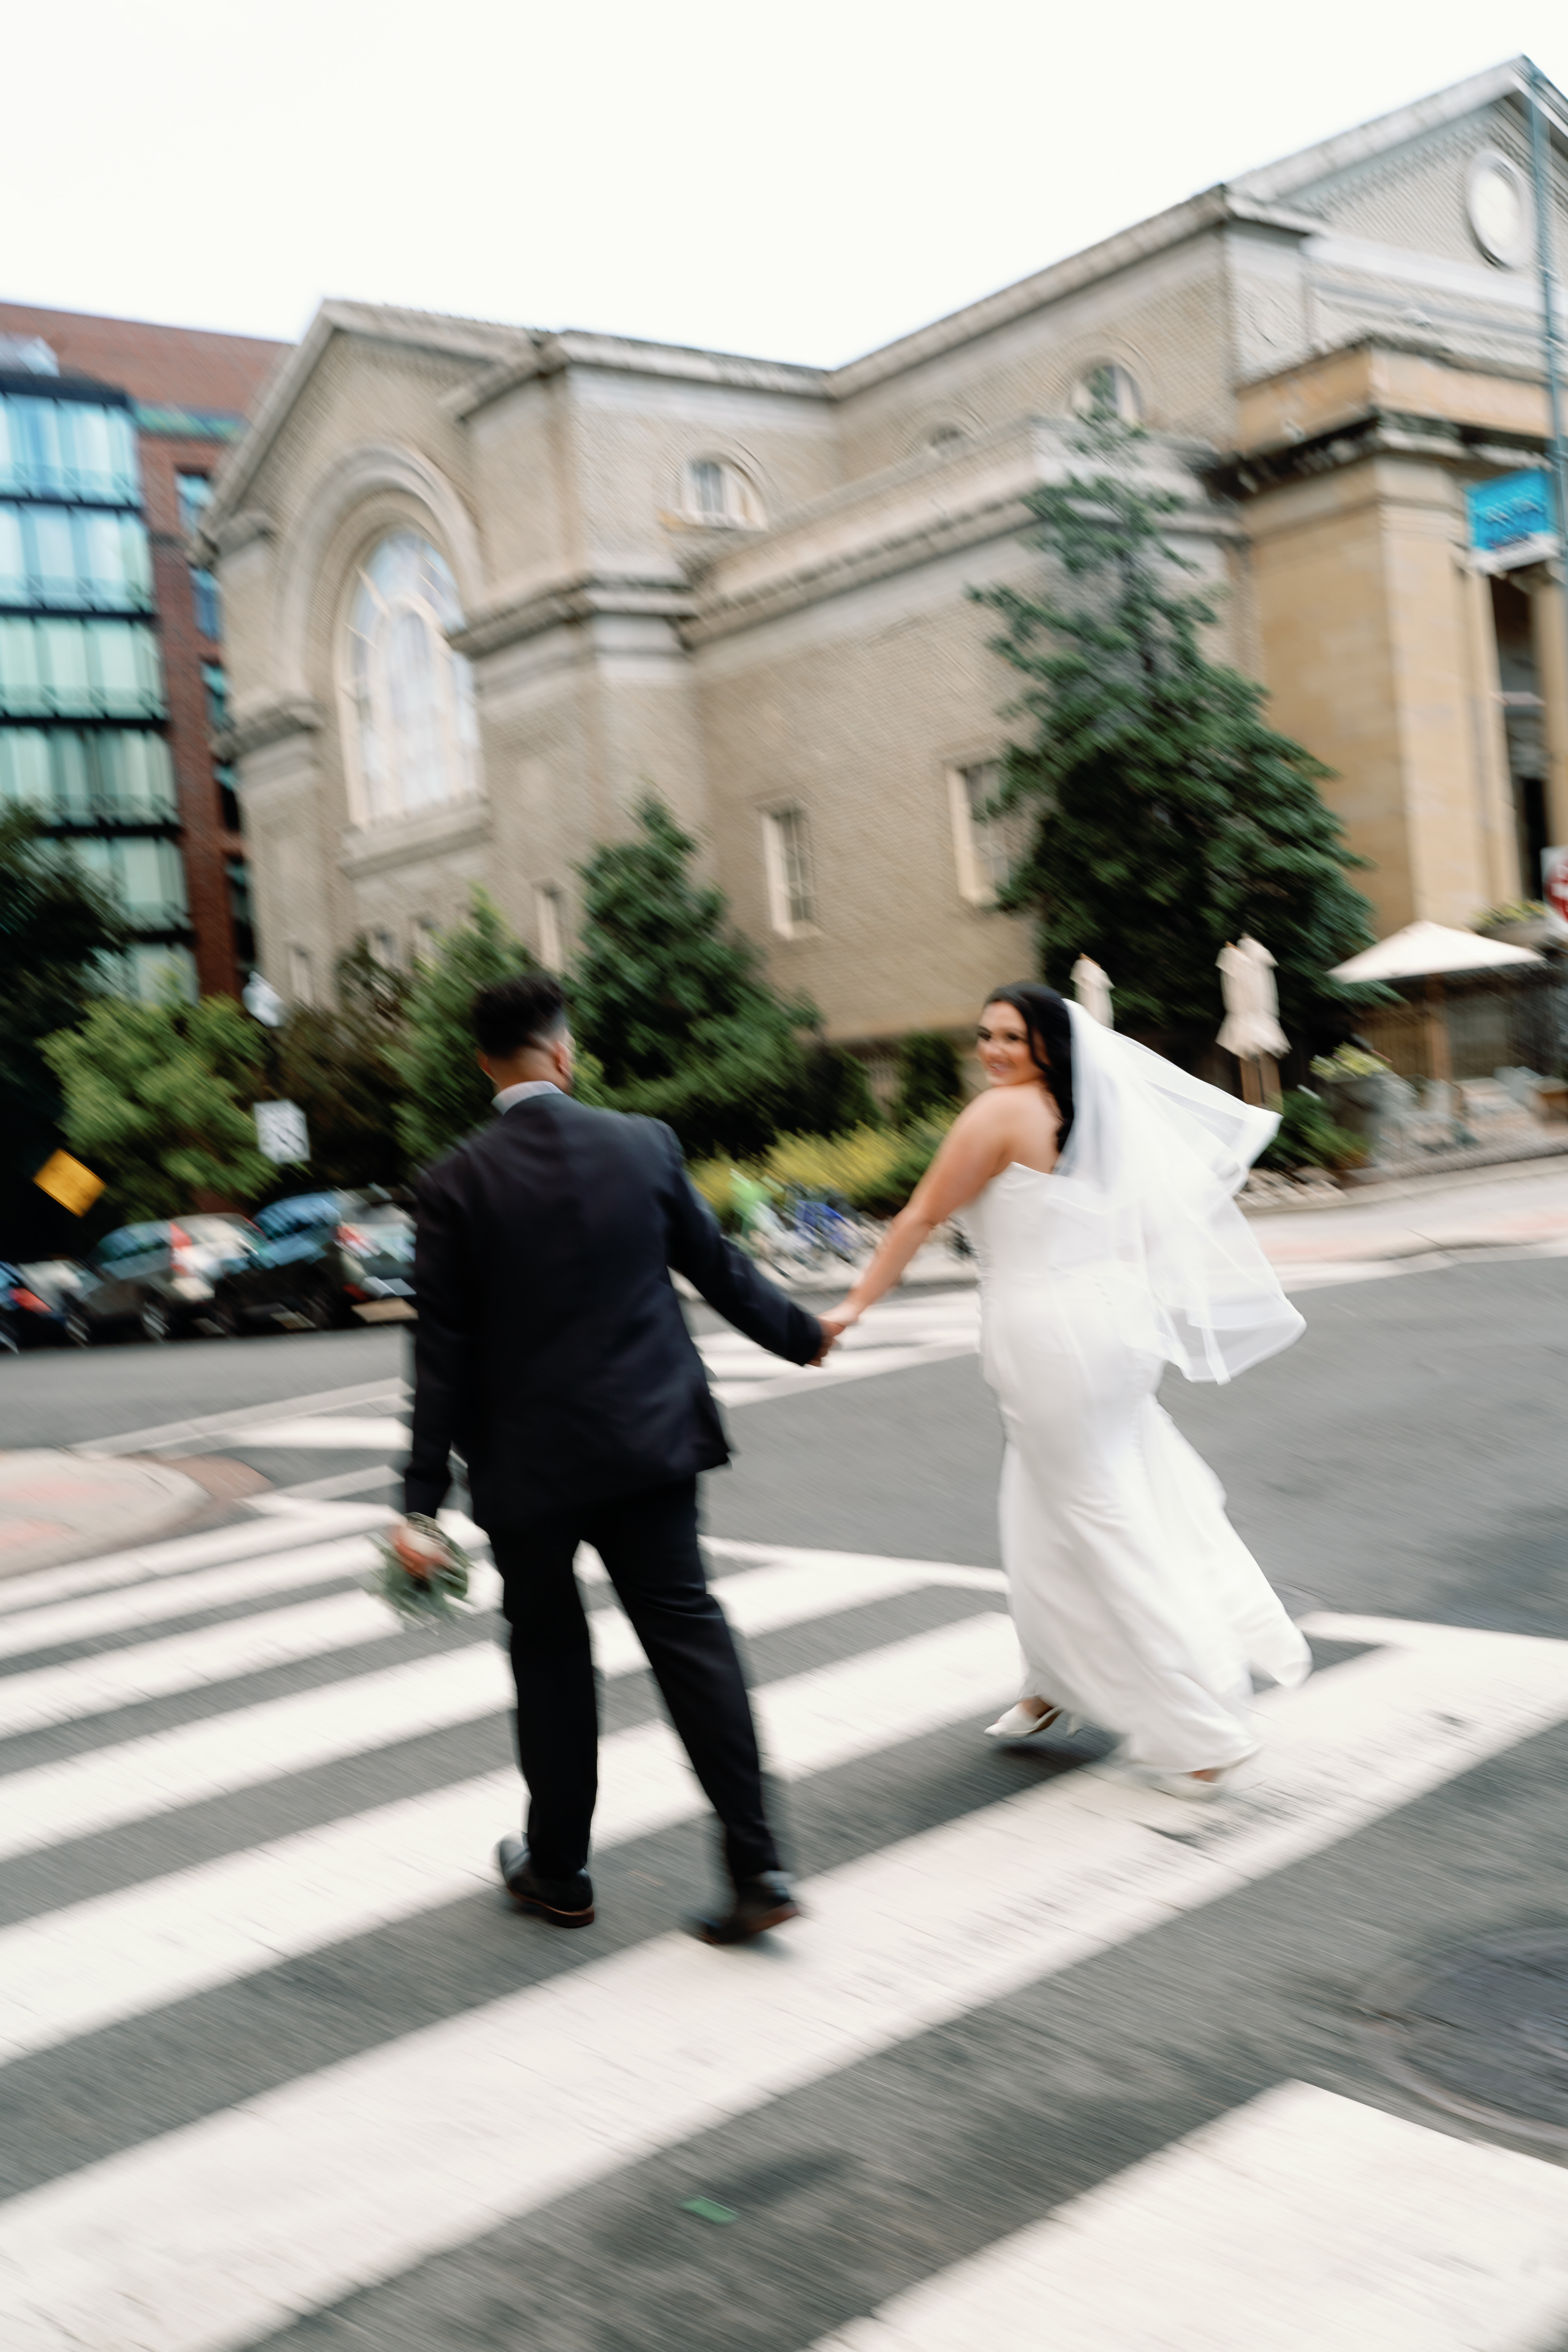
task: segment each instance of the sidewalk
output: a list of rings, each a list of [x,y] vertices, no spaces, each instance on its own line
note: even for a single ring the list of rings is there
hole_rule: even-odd
[[[1373,1262],[1388,1264],[1482,1250],[1568,1250],[1568,1162],[1534,1160],[1504,1163],[1468,1171],[1417,1176],[1346,1193],[1331,1202],[1297,1209],[1271,1204],[1249,1211],[1249,1219],[1266,1253],[1289,1286],[1293,1274],[1327,1283],[1340,1268],[1361,1271]]]
[[[132,1460],[89,1460],[72,1453],[45,1449],[0,1453],[0,1579],[134,1545],[174,1528],[211,1502],[208,1486],[161,1464]]]

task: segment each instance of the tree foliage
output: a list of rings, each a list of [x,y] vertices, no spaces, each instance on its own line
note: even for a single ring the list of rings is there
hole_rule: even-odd
[[[262,1089],[262,1072],[258,1027],[231,997],[212,995],[190,1005],[171,990],[159,1004],[100,999],[79,1025],[50,1037],[44,1049],[64,1095],[63,1129],[73,1150],[107,1179],[116,1206],[125,1220],[165,1217],[203,1203],[248,1204],[267,1189],[275,1171],[257,1149],[252,1106]]]
[[[992,646],[1026,681],[1006,715],[1034,721],[1033,738],[1006,752],[998,806],[1029,811],[1033,838],[1014,869],[1001,903],[1037,915],[1043,971],[1061,990],[1079,954],[1093,956],[1113,978],[1120,1018],[1132,1027],[1214,1029],[1221,1013],[1215,959],[1225,942],[1250,931],[1276,957],[1282,1018],[1308,1026],[1340,992],[1324,976],[1328,967],[1370,942],[1369,908],[1345,877],[1358,865],[1318,788],[1330,772],[1307,751],[1267,724],[1262,687],[1205,655],[1201,635],[1216,618],[1213,600],[1180,582],[1193,568],[1168,545],[1163,527],[1184,501],[1143,479],[1136,446],[1147,437],[1100,407],[1074,438],[1089,468],[1032,493],[1029,542],[1048,553],[1062,585],[1031,593],[1005,585],[970,592],[1004,622]]]
[[[314,1186],[335,1188],[395,1183],[403,1172],[405,1154],[397,1126],[405,1083],[394,1058],[405,1037],[406,1008],[413,984],[407,976],[379,962],[363,937],[336,962],[337,1004],[331,1008],[294,1005],[271,1037],[269,1079],[276,1095],[298,1103],[307,1118],[311,1154],[305,1180]],[[287,1190],[300,1189],[300,1171],[288,1171]]]
[[[781,998],[763,978],[755,949],[728,929],[724,895],[695,880],[690,870],[696,845],[651,793],[638,803],[632,837],[597,849],[581,870],[584,887],[584,932],[571,989],[575,1032],[602,1070],[605,1101],[668,1121],[691,1154],[750,1152],[763,1148],[803,1106],[811,1073],[800,1034],[819,1018],[808,1002]]]
[[[0,1192],[26,1183],[58,1146],[63,1101],[58,1077],[45,1050],[45,1040],[78,1021],[100,985],[100,961],[124,945],[121,920],[104,893],[49,841],[30,812],[14,810],[0,814]]]
[[[900,1045],[898,1062],[898,1088],[894,1118],[901,1127],[954,1108],[963,1101],[963,1087],[957,1053],[950,1038],[939,1033],[915,1032],[906,1035]]]
[[[421,1167],[457,1145],[489,1115],[493,1089],[478,1066],[470,1015],[474,998],[482,988],[536,966],[527,948],[513,935],[487,893],[476,885],[468,919],[437,936],[433,955],[419,963],[405,1001],[401,1035],[387,1040],[385,1057],[399,1079],[403,1097],[396,1111],[396,1134],[407,1163]]]

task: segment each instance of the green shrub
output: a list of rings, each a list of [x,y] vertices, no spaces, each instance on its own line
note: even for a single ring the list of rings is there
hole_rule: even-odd
[[[955,1108],[963,1102],[963,1088],[957,1053],[951,1040],[941,1033],[911,1033],[900,1042],[898,1056],[898,1089],[894,1117],[901,1128]]]
[[[1292,1089],[1283,1097],[1280,1125],[1273,1139],[1258,1159],[1259,1167],[1282,1171],[1310,1167],[1342,1170],[1363,1166],[1369,1156],[1362,1139],[1335,1124],[1320,1097],[1304,1088]]]

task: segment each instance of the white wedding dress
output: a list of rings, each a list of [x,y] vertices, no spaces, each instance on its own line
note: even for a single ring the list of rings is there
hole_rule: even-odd
[[[1075,1123],[1058,1171],[1047,1175],[1016,1162],[992,1181],[964,1213],[981,1269],[983,1369],[1000,1403],[1006,1441],[1000,1495],[1001,1545],[1025,1668],[1023,1690],[1123,1738],[1128,1760],[1182,1774],[1236,1763],[1258,1747],[1248,1710],[1255,1670],[1292,1687],[1310,1670],[1308,1647],[1226,1517],[1220,1484],[1155,1401],[1167,1363],[1197,1379],[1225,1380],[1295,1338],[1302,1327],[1231,1197],[1274,1123],[1073,1011]]]

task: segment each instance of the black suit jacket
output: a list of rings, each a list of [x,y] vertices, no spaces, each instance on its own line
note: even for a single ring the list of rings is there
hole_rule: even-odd
[[[723,1317],[768,1350],[800,1364],[821,1346],[820,1328],[730,1244],[688,1178],[672,1131],[654,1120],[585,1107],[559,1093],[525,1097],[425,1174],[417,1192],[416,1384],[411,1454],[405,1475],[405,1509],[434,1514],[448,1489],[450,1448],[466,1457],[476,1518],[488,1527],[521,1526],[540,1515],[679,1481],[729,1459],[725,1433],[668,1273],[677,1268]]]

